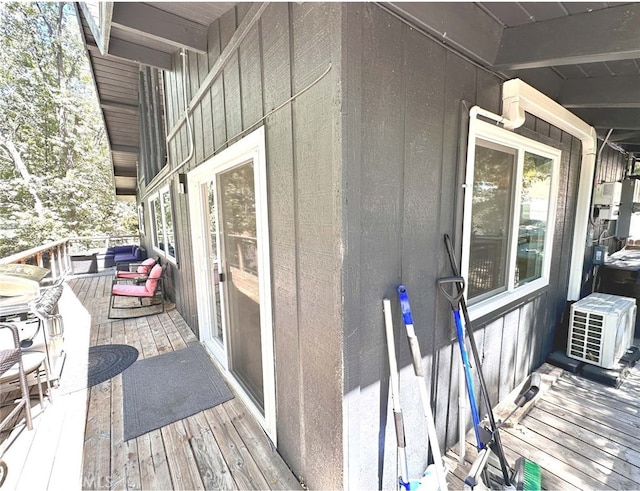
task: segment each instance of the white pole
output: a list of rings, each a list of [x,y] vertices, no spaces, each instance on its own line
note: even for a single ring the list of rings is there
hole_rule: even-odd
[[[395,351],[394,331],[391,310],[390,300],[385,298],[383,301],[383,305],[390,371],[390,381],[392,404],[394,415],[398,454],[397,455],[398,477],[397,488],[400,488],[401,483],[408,484],[408,467],[406,457],[406,450],[403,419],[399,395],[399,381],[397,363]]]

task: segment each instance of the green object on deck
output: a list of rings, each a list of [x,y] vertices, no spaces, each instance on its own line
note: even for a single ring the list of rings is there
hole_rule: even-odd
[[[541,484],[541,470],[539,465],[524,458],[520,457],[516,462],[515,466],[514,483],[518,491],[539,491],[542,489]]]

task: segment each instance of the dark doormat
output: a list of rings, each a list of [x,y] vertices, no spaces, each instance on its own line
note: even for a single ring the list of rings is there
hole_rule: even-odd
[[[89,348],[88,361],[87,388],[101,383],[121,373],[135,362],[138,356],[138,351],[134,346],[115,344],[94,346]]]
[[[126,441],[225,402],[234,397],[204,348],[198,343],[187,348],[135,362],[123,375],[123,396],[124,440]]]

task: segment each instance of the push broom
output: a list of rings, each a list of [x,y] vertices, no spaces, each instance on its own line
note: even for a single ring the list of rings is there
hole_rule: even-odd
[[[453,275],[460,279],[456,285],[459,296],[459,307],[463,314],[474,361],[477,368],[478,379],[480,384],[480,391],[487,411],[490,427],[490,442],[486,443],[498,458],[502,473],[504,489],[515,489],[527,491],[539,491],[541,487],[541,471],[539,465],[522,458],[516,462],[516,469],[513,475],[510,475],[510,470],[505,457],[498,426],[496,424],[481,366],[481,362],[475,341],[474,333],[463,293],[464,289],[464,280],[460,274],[449,235],[444,233],[444,240]]]

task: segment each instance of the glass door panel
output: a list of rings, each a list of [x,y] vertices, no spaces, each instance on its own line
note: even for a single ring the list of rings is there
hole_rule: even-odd
[[[210,280],[213,294],[211,310],[213,319],[210,325],[210,338],[222,344],[223,342],[223,329],[221,299],[220,266],[219,251],[218,247],[219,239],[218,223],[216,199],[215,180],[206,184],[206,191],[208,207],[206,211],[208,226],[208,235],[209,239],[208,248],[208,264],[211,270]]]
[[[259,408],[264,412],[264,397],[260,311],[256,216],[256,203],[253,162],[250,161],[218,174],[218,183],[220,210],[220,228],[224,269],[223,276],[227,305],[227,317],[229,341],[228,345],[230,356],[229,364],[231,370],[253,399]]]

